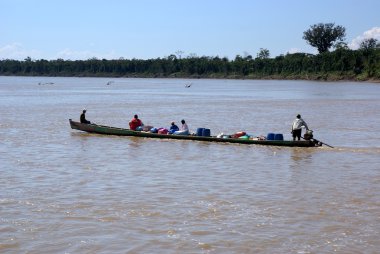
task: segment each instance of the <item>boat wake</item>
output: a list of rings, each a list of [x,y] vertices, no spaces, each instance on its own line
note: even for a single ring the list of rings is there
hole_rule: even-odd
[[[325,148],[323,149],[335,150],[333,151],[344,152],[358,153],[367,154],[380,154],[380,147],[335,147],[334,149],[330,148],[323,147]]]

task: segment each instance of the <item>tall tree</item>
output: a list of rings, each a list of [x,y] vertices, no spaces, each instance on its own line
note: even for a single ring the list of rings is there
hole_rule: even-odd
[[[367,74],[370,78],[371,77],[374,75],[375,71],[375,59],[376,55],[374,54],[377,46],[377,39],[371,38],[367,39],[364,39],[360,44],[360,50],[364,51],[363,52],[363,54],[367,59]]]
[[[264,48],[260,48],[259,54],[258,52],[257,54],[257,58],[261,59],[265,59],[269,58],[270,54],[269,50]]]
[[[376,48],[377,44],[377,39],[371,38],[367,39],[364,39],[360,44],[360,49],[366,50],[370,50]]]
[[[341,26],[337,26],[333,23],[328,23],[324,24],[322,23],[312,25],[306,32],[305,30],[303,38],[312,46],[317,48],[319,53],[323,53],[328,51],[333,45],[335,41],[340,40],[338,41],[343,41],[345,37],[345,28]]]

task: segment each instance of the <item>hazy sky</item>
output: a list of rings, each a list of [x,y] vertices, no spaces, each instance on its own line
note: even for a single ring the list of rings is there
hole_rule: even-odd
[[[346,27],[346,41],[354,48],[364,38],[372,37],[380,40],[380,0],[171,0],[16,0],[0,0],[0,59],[16,59],[21,60],[29,56],[33,59],[86,59],[94,57],[101,59],[135,58],[142,59],[165,57],[182,51],[182,58],[194,54],[198,56],[218,56],[232,59],[237,55],[245,56],[249,54],[255,57],[261,47],[268,49],[272,58],[281,54],[300,52],[316,53],[315,49],[309,46],[302,38],[303,32],[316,23],[333,23]]]

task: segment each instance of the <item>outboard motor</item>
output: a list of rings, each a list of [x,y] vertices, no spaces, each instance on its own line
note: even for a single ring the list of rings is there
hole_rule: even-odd
[[[311,130],[307,130],[305,134],[304,135],[304,139],[307,140],[311,140],[313,137],[313,131]]]

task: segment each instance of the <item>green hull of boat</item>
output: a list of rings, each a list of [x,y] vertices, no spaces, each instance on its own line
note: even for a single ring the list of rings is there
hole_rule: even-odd
[[[94,124],[85,124],[78,122],[73,121],[69,119],[71,128],[77,130],[84,131],[90,133],[102,134],[106,135],[129,136],[151,138],[168,139],[185,140],[202,141],[209,142],[232,143],[245,144],[258,145],[277,146],[300,147],[314,147],[318,146],[316,143],[310,140],[297,141],[279,140],[255,140],[247,139],[225,138],[220,138],[213,136],[209,137],[190,135],[173,135],[161,134],[139,131],[134,131],[129,129],[114,127],[107,126]]]

